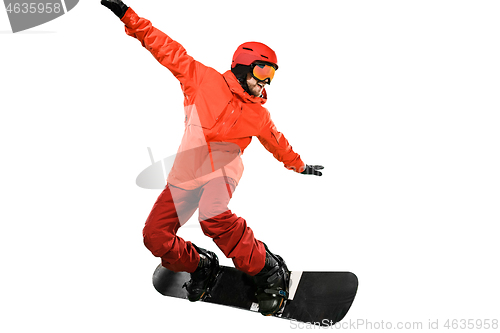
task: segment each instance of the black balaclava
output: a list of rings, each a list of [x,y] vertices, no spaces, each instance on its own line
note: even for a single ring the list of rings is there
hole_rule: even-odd
[[[251,94],[247,83],[247,75],[251,70],[251,66],[241,65],[242,64],[238,64],[233,68],[231,68],[232,73],[235,75],[243,89],[249,94]]]

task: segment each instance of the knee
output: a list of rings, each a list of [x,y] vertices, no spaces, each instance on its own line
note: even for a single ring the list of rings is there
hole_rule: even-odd
[[[244,219],[239,217],[231,212],[230,210],[226,210],[226,211],[216,216],[209,219],[200,220],[200,225],[204,234],[209,237],[215,239],[231,237],[239,238],[246,228],[246,223]]]
[[[143,240],[144,244],[149,251],[151,251],[154,256],[159,257],[163,256],[171,250],[174,242],[175,236],[158,229],[154,228],[147,224],[143,229]]]

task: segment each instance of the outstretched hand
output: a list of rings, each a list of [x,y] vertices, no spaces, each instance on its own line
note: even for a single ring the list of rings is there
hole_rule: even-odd
[[[113,13],[121,19],[125,14],[128,8],[121,0],[101,0],[101,4],[106,7],[110,9]]]
[[[306,167],[305,169],[301,174],[309,175],[322,176],[322,172],[318,170],[320,170],[324,169],[324,167],[320,165],[306,165]]]

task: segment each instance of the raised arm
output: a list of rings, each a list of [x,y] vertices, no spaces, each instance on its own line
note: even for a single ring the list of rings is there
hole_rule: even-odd
[[[128,35],[133,37],[140,41],[142,45],[164,66],[169,69],[176,78],[182,83],[185,93],[189,95],[191,89],[196,89],[206,71],[207,67],[196,61],[189,55],[181,44],[173,40],[169,36],[153,26],[149,20],[140,17],[120,0],[101,0],[101,4],[105,6],[115,13],[125,25],[125,30]]]

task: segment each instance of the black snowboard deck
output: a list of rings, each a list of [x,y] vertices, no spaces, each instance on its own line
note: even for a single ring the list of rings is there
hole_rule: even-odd
[[[290,286],[290,296],[281,311],[273,316],[287,319],[324,326],[330,326],[342,320],[350,309],[357,292],[358,282],[356,275],[350,272],[336,272],[292,271]],[[203,302],[218,304],[258,312],[258,305],[255,295],[255,291],[248,275],[232,267],[221,266],[217,281],[210,291],[210,295],[203,300]],[[183,287],[184,283],[190,280],[189,272],[172,272],[159,264],[153,275],[153,285],[160,294],[183,299],[187,299],[187,291]]]

